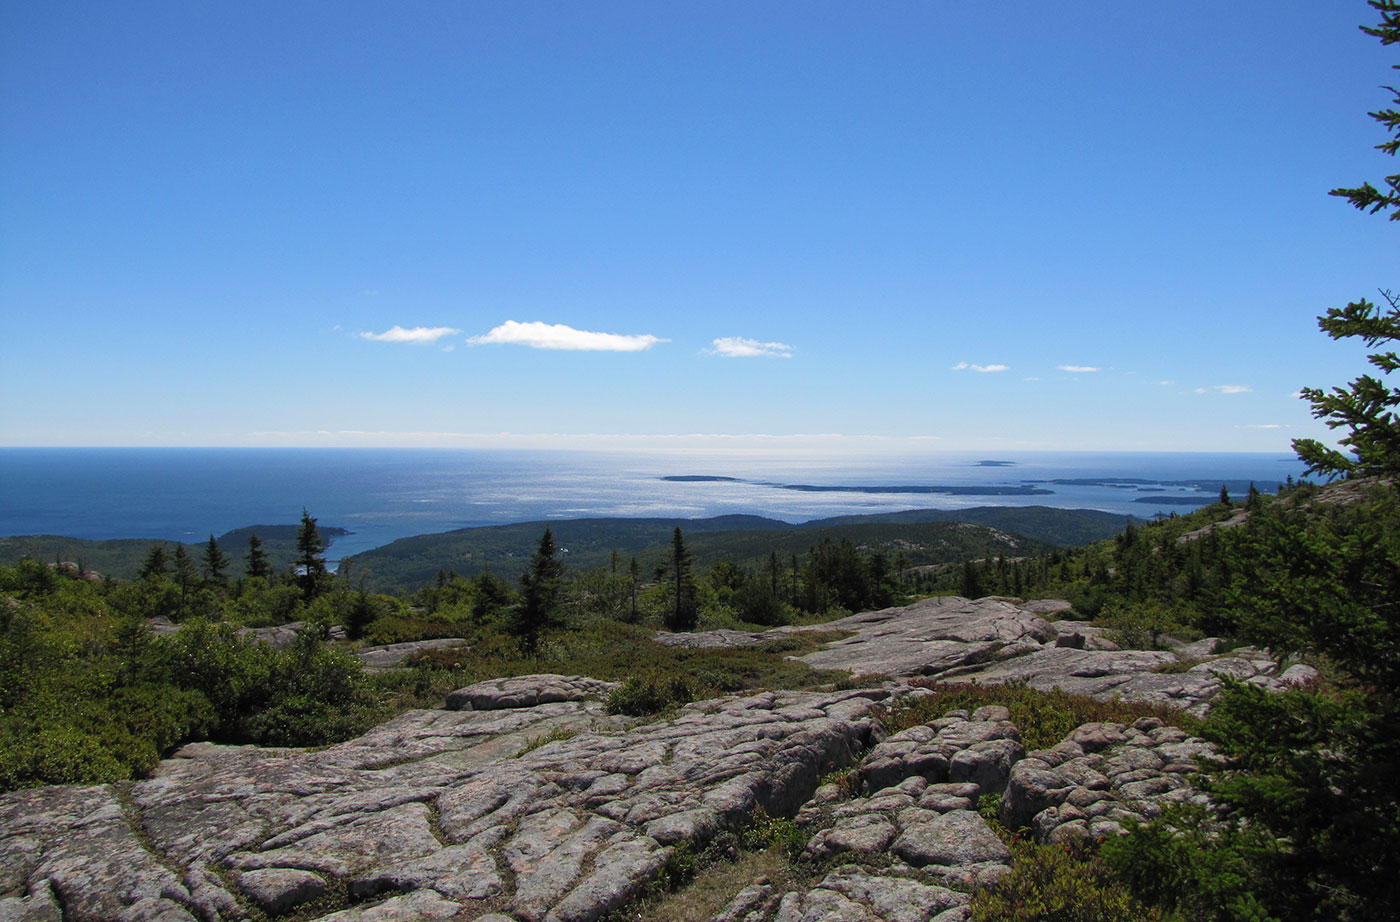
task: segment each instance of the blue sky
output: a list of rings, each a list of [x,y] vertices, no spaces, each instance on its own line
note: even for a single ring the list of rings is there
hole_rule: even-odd
[[[0,445],[432,445],[484,447],[1287,450],[1290,438],[1326,434],[1295,395],[1299,387],[1340,385],[1364,371],[1364,348],[1325,339],[1314,323],[1323,310],[1395,285],[1396,225],[1355,211],[1326,191],[1394,172],[1368,111],[1385,105],[1397,55],[1357,29],[1375,17],[1362,1],[995,4],[770,2],[43,3],[0,6]]]

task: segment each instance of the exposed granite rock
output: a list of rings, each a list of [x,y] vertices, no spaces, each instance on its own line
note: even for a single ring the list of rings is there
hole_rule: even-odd
[[[288,868],[271,868],[244,872],[236,875],[237,884],[262,911],[275,915],[285,913],[299,905],[324,896],[329,891],[324,877],[308,871]]]
[[[861,867],[852,865],[835,869],[810,890],[789,892],[782,896],[772,916],[773,922],[835,922],[840,919],[861,922],[953,922],[964,918],[963,908],[969,900],[966,893],[893,875],[876,875]],[[750,915],[744,919],[767,919],[767,915]]]
[[[683,843],[703,843],[756,810],[796,819],[810,833],[809,858],[847,862],[805,890],[758,882],[744,889],[716,919],[725,922],[858,919],[864,922],[957,922],[965,917],[968,891],[1007,874],[1009,852],[976,810],[983,795],[1002,792],[1001,819],[1045,841],[1116,834],[1128,818],[1151,818],[1172,801],[1201,798],[1190,782],[1207,745],[1157,721],[1084,725],[1053,747],[1027,753],[1003,706],[956,712],[886,738],[877,706],[931,694],[893,679],[876,688],[831,692],[769,692],[693,703],[670,721],[646,724],[607,715],[600,700],[615,686],[592,679],[541,674],[487,682],[453,692],[449,710],[408,711],[356,739],[318,751],[196,744],[184,747],[147,780],[132,785],[46,788],[0,795],[0,920],[125,920],[129,922],[231,922],[261,914],[310,913],[309,903],[334,896],[342,907],[319,922],[479,919],[489,922],[590,922],[627,905]],[[1307,666],[1280,671],[1265,652],[1243,647],[1221,656],[1204,641],[1171,652],[1103,650],[1091,624],[1045,621],[1058,605],[944,598],[822,625],[851,635],[801,659],[816,667],[986,683],[1020,679],[1034,686],[1204,709],[1226,676],[1274,689],[1311,679]],[[767,642],[792,630],[739,636],[716,631],[701,643]],[[825,774],[849,767],[847,784],[820,784]],[[560,730],[573,735],[532,749],[525,744]]]
[[[761,632],[748,632],[730,629],[695,632],[658,632],[652,636],[656,642],[666,646],[696,649],[735,648],[758,646],[773,640],[780,640],[787,636],[788,632],[773,630]]]
[[[1049,621],[1000,599],[969,600],[956,597],[943,597],[920,601],[908,606],[858,614],[822,625],[823,630],[852,631],[852,636],[797,659],[815,668],[846,669],[856,675],[933,676],[950,669],[1016,655],[1055,639]]]
[[[440,638],[428,640],[406,642],[365,648],[352,654],[364,667],[367,671],[376,672],[400,667],[403,662],[412,655],[433,650],[458,648],[466,645],[467,641],[461,638]]]
[[[1011,828],[1030,826],[1041,841],[1120,834],[1123,820],[1145,821],[1159,815],[1167,803],[1191,799],[1204,800],[1190,785],[1199,757],[1212,755],[1211,746],[1153,718],[1142,718],[1130,726],[1108,723],[1082,725],[1054,747],[1030,752],[1014,766],[1000,808],[1000,820]]]
[[[876,791],[915,776],[930,782],[972,782],[980,793],[995,793],[1004,788],[1012,765],[1024,755],[1018,729],[1005,718],[1005,708],[982,711],[983,719],[975,720],[949,716],[896,733],[877,745],[866,758],[860,770],[862,785],[866,791]]]
[[[859,690],[828,693],[767,693],[689,705],[675,720],[614,732],[590,730],[513,757],[520,747],[500,743],[563,718],[594,715],[598,702],[565,701],[496,711],[410,712],[353,741],[316,752],[202,744],[186,747],[147,780],[127,787],[46,788],[0,795],[0,917],[44,919],[57,899],[65,920],[231,920],[295,909],[326,891],[344,888],[353,905],[324,919],[381,920],[470,917],[499,908],[527,922],[588,922],[625,904],[665,863],[673,842],[708,836],[760,806],[774,815],[789,815],[809,799],[823,773],[855,763],[879,729],[875,706],[889,691]]]
[[[619,684],[585,677],[550,674],[529,675],[483,681],[450,693],[447,698],[446,707],[451,710],[489,710],[532,707],[539,704],[566,701],[580,701],[590,699],[605,699]]]

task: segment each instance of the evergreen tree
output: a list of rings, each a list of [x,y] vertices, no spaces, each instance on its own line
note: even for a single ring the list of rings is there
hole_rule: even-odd
[[[638,620],[638,607],[637,602],[640,585],[640,565],[638,559],[634,556],[630,559],[629,570],[630,608],[629,622],[635,624]]]
[[[484,567],[471,584],[473,589],[472,616],[479,623],[487,623],[495,620],[510,604],[512,592],[508,585],[494,574],[489,567]]]
[[[547,629],[556,625],[563,587],[562,583],[563,567],[556,557],[556,549],[551,531],[547,526],[531,561],[530,569],[521,576],[522,597],[515,610],[512,629],[519,638],[526,653],[532,655],[537,652],[540,635]]]
[[[173,578],[179,589],[180,596],[177,611],[177,619],[185,617],[191,589],[197,581],[199,576],[198,570],[182,544],[176,543],[174,554],[174,567]]]
[[[296,561],[298,581],[302,587],[304,599],[308,602],[320,593],[328,573],[323,555],[325,547],[317,526],[317,520],[303,507],[297,542],[298,555]]]
[[[986,595],[985,586],[978,569],[973,561],[969,559],[963,561],[959,594],[968,599],[979,599]]]
[[[361,588],[355,593],[345,620],[347,632],[350,639],[357,640],[364,637],[370,624],[378,617],[378,609],[368,592]]]
[[[673,631],[693,631],[698,621],[698,604],[695,585],[691,573],[691,556],[684,543],[681,529],[677,526],[674,532],[672,542],[671,567],[673,580],[671,605],[665,620],[667,628]]]
[[[1400,389],[1389,387],[1381,379],[1368,374],[1351,381],[1347,389],[1334,388],[1329,392],[1316,388],[1303,388],[1300,394],[1312,404],[1312,415],[1346,434],[1338,442],[1350,450],[1350,455],[1330,448],[1313,439],[1296,439],[1292,445],[1311,473],[1347,476],[1381,474],[1396,476],[1400,471]],[[1330,310],[1319,319],[1319,327],[1333,339],[1359,338],[1372,348],[1400,340],[1400,297],[1385,289],[1380,293],[1387,306],[1380,307],[1364,298]],[[1334,189],[1330,194],[1347,199],[1354,207],[1372,214],[1388,211],[1390,220],[1400,220],[1400,174],[1384,177],[1384,192],[1365,182],[1360,187]],[[1364,32],[1380,39],[1385,46],[1400,43],[1400,3],[1395,0],[1370,0],[1370,5],[1380,13],[1381,21],[1376,27],[1362,27]],[[1373,112],[1369,115],[1383,126],[1390,137],[1376,148],[1394,157],[1400,145],[1400,89],[1387,87],[1393,107]],[[1392,348],[1369,355],[1368,362],[1386,376],[1400,369],[1400,355]]]
[[[169,570],[164,544],[156,544],[151,547],[139,575],[140,579],[157,581],[164,578]]]
[[[268,556],[263,549],[261,541],[256,534],[250,534],[247,554],[245,558],[245,572],[248,577],[267,578],[272,574]]]
[[[211,533],[205,546],[203,558],[204,562],[204,575],[207,581],[218,584],[225,582],[224,570],[229,566],[229,560],[219,547],[215,538]]]
[[[1335,919],[1343,922],[1400,917],[1400,795],[1395,784],[1400,762],[1400,493],[1393,482],[1383,483],[1350,506],[1277,502],[1253,517],[1249,526],[1219,549],[1213,533],[1202,555],[1219,554],[1214,562],[1238,636],[1284,656],[1301,653],[1324,659],[1328,681],[1275,693],[1228,680],[1200,729],[1224,761],[1204,778],[1228,833],[1257,835],[1267,845],[1253,850],[1247,876],[1264,907],[1248,917],[1293,920]],[[1310,472],[1343,477],[1400,474],[1400,392],[1365,374],[1345,389],[1302,389],[1316,417],[1342,432],[1348,455],[1308,438],[1292,445]],[[1363,300],[1329,310],[1318,323],[1332,339],[1359,337],[1372,347],[1400,339],[1400,303],[1386,292],[1387,311]],[[1369,185],[1332,191],[1358,208],[1400,219],[1400,176],[1390,176],[1383,192]],[[1172,880],[1174,894],[1183,900],[1215,894],[1182,886],[1181,861],[1160,849],[1141,849],[1140,879]],[[1382,23],[1365,31],[1388,45],[1400,43],[1400,0],[1370,0]],[[1392,136],[1380,149],[1393,156],[1400,142],[1400,111],[1372,112]],[[1210,862],[1228,836],[1205,826],[1202,849]],[[1372,354],[1368,361],[1386,375],[1400,368],[1395,351]],[[1143,844],[1143,834],[1134,833],[1113,849]],[[1176,830],[1156,825],[1170,834],[1169,843],[1182,841]],[[1400,104],[1400,91],[1388,90]]]

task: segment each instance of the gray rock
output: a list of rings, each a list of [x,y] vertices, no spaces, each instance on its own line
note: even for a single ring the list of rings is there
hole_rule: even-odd
[[[406,895],[396,896],[374,905],[353,908],[321,917],[317,922],[432,922],[455,919],[466,908],[461,904],[449,900],[432,890],[420,890]]]
[[[0,898],[0,922],[62,922],[63,918],[59,902],[48,882],[44,881],[32,888],[25,897]]]
[[[895,824],[881,813],[862,813],[842,820],[834,827],[820,831],[808,843],[805,854],[816,859],[825,859],[840,853],[852,851],[873,854],[881,854],[894,838],[897,831]]]
[[[491,710],[511,708],[528,708],[545,703],[594,699],[605,699],[619,684],[585,677],[550,674],[536,674],[484,681],[449,693],[446,706],[450,710]]]
[[[238,886],[265,912],[276,915],[285,913],[299,905],[319,898],[328,892],[326,881],[318,875],[307,871],[288,868],[267,868],[237,874]]]
[[[851,637],[828,644],[825,649],[797,658],[815,668],[846,669],[857,675],[880,674],[895,676],[933,675],[958,667],[995,659],[1000,650],[1016,645],[1029,650],[1054,639],[1054,630],[1043,618],[996,598],[973,601],[952,596],[919,601],[909,606],[859,614],[822,625],[823,630],[852,631]]]
[[[711,918],[709,922],[758,922],[767,916],[766,910],[772,907],[774,890],[773,886],[764,880],[742,889],[719,913]]]
[[[934,886],[897,876],[878,875],[854,866],[845,866],[832,871],[815,887],[808,891],[785,894],[778,908],[774,922],[825,922],[848,919],[863,922],[924,922],[967,904],[967,895],[944,887]]]
[[[1010,860],[1010,852],[978,813],[966,809],[937,815],[929,822],[907,828],[894,843],[891,851],[915,867],[928,865],[961,866],[984,862],[1005,862]]]
[[[461,648],[468,642],[462,638],[441,638],[435,639],[400,643],[364,648],[352,654],[362,665],[366,671],[379,672],[399,667],[409,657],[419,653],[435,650]]]

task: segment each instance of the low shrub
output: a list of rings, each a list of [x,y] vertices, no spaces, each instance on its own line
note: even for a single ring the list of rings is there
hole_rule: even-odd
[[[694,699],[689,684],[680,678],[662,679],[651,677],[644,679],[635,676],[628,678],[610,694],[606,704],[608,714],[623,714],[633,716],[650,716],[670,711]]]
[[[1161,910],[1141,904],[1091,850],[1066,843],[1042,845],[1027,841],[1017,841],[1012,845],[1013,859],[1012,870],[995,888],[976,891],[970,904],[969,922],[1163,922]]]

